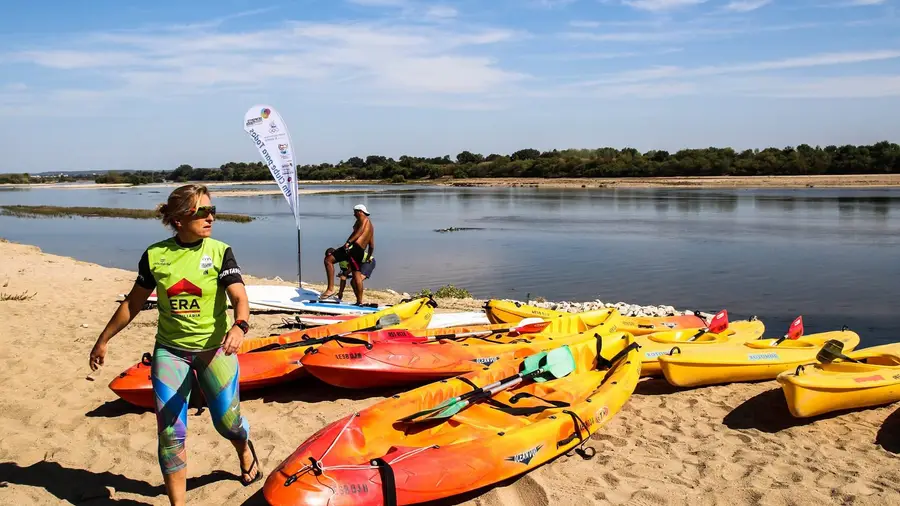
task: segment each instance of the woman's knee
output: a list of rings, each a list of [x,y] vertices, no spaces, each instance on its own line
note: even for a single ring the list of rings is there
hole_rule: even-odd
[[[171,474],[180,470],[186,467],[185,435],[180,433],[176,428],[171,426],[166,428],[159,433],[158,450],[158,455],[160,467],[163,474]]]
[[[249,437],[249,423],[246,418],[240,414],[240,408],[238,403],[236,410],[227,410],[224,416],[214,420],[214,427],[221,436],[229,440],[247,440]]]

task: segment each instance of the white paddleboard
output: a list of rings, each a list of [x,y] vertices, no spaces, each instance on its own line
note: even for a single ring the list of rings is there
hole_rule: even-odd
[[[288,312],[292,311],[320,313],[338,315],[359,315],[375,312],[385,307],[370,307],[332,301],[323,302],[318,300],[320,293],[316,291],[289,286],[273,285],[246,285],[250,309],[258,311],[273,311]],[[148,298],[148,302],[158,302],[155,292]],[[124,294],[119,295],[124,298]]]
[[[484,312],[476,311],[470,312],[440,313],[434,313],[428,328],[440,328],[464,326],[477,325],[488,325],[490,323]],[[301,323],[307,326],[315,326],[326,325],[350,319],[351,317],[342,315],[332,316],[300,315],[296,317]]]

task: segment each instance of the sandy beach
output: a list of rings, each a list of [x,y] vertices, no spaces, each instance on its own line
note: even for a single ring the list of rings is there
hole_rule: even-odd
[[[680,177],[630,178],[478,178],[462,179],[444,178],[436,180],[428,179],[409,181],[408,184],[466,187],[527,187],[572,189],[589,188],[891,188],[900,187],[900,174],[865,174],[859,175],[789,176]],[[218,197],[277,195],[281,193],[272,180],[262,181],[221,182],[214,181],[204,182]],[[305,180],[297,182],[300,187],[299,194],[348,193],[375,192],[380,190],[355,190],[347,189],[335,190],[303,189],[303,186],[328,185],[373,185],[386,184],[382,181],[370,180]],[[0,184],[0,187],[42,189],[65,189],[76,190],[132,187],[128,184],[96,184],[92,183],[54,184]],[[227,190],[215,191],[216,186],[240,186],[270,184],[272,189]],[[174,188],[182,183],[143,184],[139,188]]]
[[[812,420],[793,420],[775,381],[677,391],[662,380],[644,380],[620,413],[589,442],[598,452],[592,460],[563,456],[514,481],[447,503],[491,506],[594,505],[883,505],[900,503],[900,404],[827,416]],[[0,293],[35,295],[27,300],[0,301],[0,372],[0,423],[5,429],[0,441],[0,504],[28,505],[84,504],[167,505],[156,457],[157,436],[154,413],[127,405],[106,388],[110,380],[152,349],[157,311],[145,311],[110,343],[106,365],[88,381],[88,351],[115,308],[118,294],[128,292],[136,273],[43,253],[34,246],[0,242]],[[340,391],[309,378],[291,384],[243,396],[242,407],[251,424],[251,431],[264,471],[269,472],[311,434],[330,421],[378,401],[393,392]],[[238,481],[238,465],[231,446],[216,433],[206,411],[198,417],[192,408],[188,426],[189,504],[261,504],[261,482],[245,489]],[[252,315],[250,338],[276,333],[284,315]],[[442,310],[479,308],[481,300],[439,301]],[[398,297],[373,290],[369,299],[395,303]],[[246,282],[273,284],[249,276]]]

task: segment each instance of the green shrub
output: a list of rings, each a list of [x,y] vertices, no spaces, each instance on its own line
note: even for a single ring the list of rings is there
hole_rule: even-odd
[[[450,285],[445,285],[432,292],[429,288],[424,288],[415,294],[414,295],[415,298],[421,297],[448,298],[460,299],[472,297],[471,293],[467,290],[463,288],[459,288],[449,284]]]

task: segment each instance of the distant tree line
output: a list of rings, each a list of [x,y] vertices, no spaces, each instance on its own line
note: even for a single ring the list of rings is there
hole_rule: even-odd
[[[794,147],[739,150],[728,148],[685,149],[672,153],[662,150],[652,150],[644,153],[632,148],[573,149],[545,151],[523,149],[507,155],[493,154],[485,155],[464,151],[451,158],[448,154],[441,157],[423,157],[401,156],[397,159],[376,155],[354,157],[336,163],[297,165],[297,180],[343,179],[404,181],[421,179],[526,177],[537,178],[719,176],[820,175],[900,173],[900,144],[883,141],[872,145],[812,146],[805,144]],[[194,168],[189,165],[182,165],[172,171],[111,172],[95,178],[96,183],[121,183],[140,184],[168,181],[256,181],[272,179],[268,169],[262,162],[229,162],[217,168]],[[28,182],[28,175],[0,174],[0,182]]]

